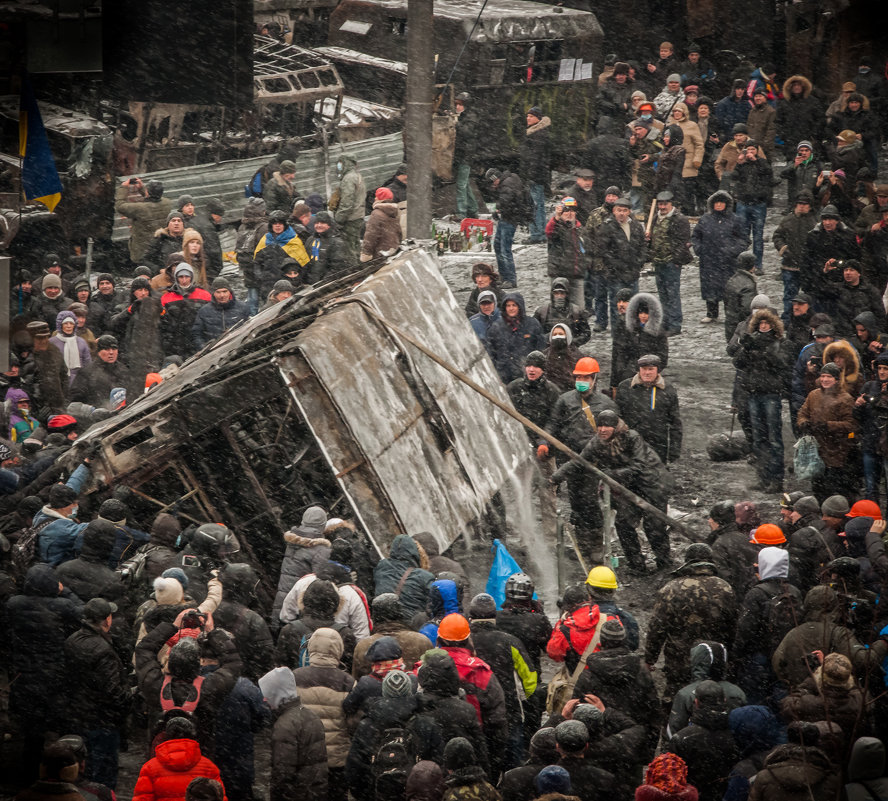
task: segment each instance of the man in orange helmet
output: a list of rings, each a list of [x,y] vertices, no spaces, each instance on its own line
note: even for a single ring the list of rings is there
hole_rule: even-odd
[[[578,361],[574,370],[575,387],[559,397],[553,408],[546,429],[578,454],[597,431],[596,416],[606,409],[616,411],[616,405],[612,400],[597,389],[597,380],[601,370],[596,359],[584,356]],[[568,491],[571,509],[571,522],[575,529],[577,543],[588,567],[600,562],[604,554],[603,520],[598,502],[598,481],[581,471],[568,477]],[[548,445],[540,444],[537,456],[543,459],[548,453]]]

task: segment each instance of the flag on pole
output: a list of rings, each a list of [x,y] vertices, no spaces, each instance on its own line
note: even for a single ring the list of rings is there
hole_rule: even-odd
[[[501,608],[505,598],[505,586],[509,577],[517,573],[523,572],[520,566],[511,555],[505,545],[498,539],[494,539],[491,550],[495,553],[486,586],[486,592],[495,599],[497,609]],[[533,597],[536,598],[536,592]]]
[[[37,103],[27,76],[23,74],[21,88],[19,122],[19,154],[22,159],[22,188],[27,202],[40,201],[52,212],[61,198],[62,185],[55,164]]]

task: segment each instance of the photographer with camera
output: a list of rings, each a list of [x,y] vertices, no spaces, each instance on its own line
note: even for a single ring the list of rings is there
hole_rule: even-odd
[[[178,564],[188,578],[188,588],[191,596],[199,602],[207,597],[208,582],[240,552],[240,546],[236,537],[226,526],[215,523],[206,523],[194,529],[189,541],[179,554]]]
[[[826,287],[829,282],[839,284],[842,279],[842,272],[835,269],[840,261],[860,258],[860,249],[853,230],[842,221],[839,213],[834,205],[826,205],[821,212],[821,220],[805,237],[804,257],[801,266],[801,289],[813,296],[815,311],[835,314],[834,294],[829,294]]]
[[[861,428],[861,446],[866,499],[879,502],[879,486],[888,450],[888,354],[882,353],[875,360],[876,379],[866,382],[863,387],[862,392],[856,399],[854,405],[854,416]]]

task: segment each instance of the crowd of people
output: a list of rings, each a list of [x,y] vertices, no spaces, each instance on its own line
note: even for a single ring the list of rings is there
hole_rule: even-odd
[[[466,314],[518,412],[582,457],[568,461],[538,432],[527,430],[545,498],[564,484],[578,553],[590,569],[584,583],[564,589],[556,610],[544,608],[527,573],[509,575],[501,597],[472,591],[463,565],[442,554],[431,534],[397,535],[383,559],[356,524],[312,505],[282,538],[279,580],[273,598],[241,554],[237,534],[219,523],[194,524],[167,512],[139,521],[121,494],[106,499],[90,521],[78,513],[90,476],[89,455],[68,477],[21,499],[0,522],[0,666],[8,676],[8,713],[0,698],[3,732],[20,740],[20,799],[114,800],[122,752],[132,745],[145,751],[133,796],[136,801],[248,801],[267,783],[271,800],[596,801],[600,798],[809,801],[884,797],[888,623],[880,602],[888,572],[879,490],[888,450],[888,328],[883,297],[888,281],[888,185],[876,183],[888,92],[867,61],[830,106],[805,76],[791,75],[781,87],[765,65],[715,103],[705,95],[716,76],[694,44],[680,63],[666,41],[645,67],[611,57],[600,82],[598,127],[549,217],[551,119],[532,105],[518,169],[484,171],[485,190],[496,199],[495,264],[475,263]],[[126,181],[118,188],[117,211],[131,221],[132,281],[71,274],[56,254],[43,254],[43,275],[20,271],[13,280],[10,365],[3,382],[0,495],[23,494],[90,425],[157,384],[233,326],[326,278],[397,251],[403,238],[407,168],[370,193],[353,158],[338,161],[339,186],[331,198],[297,192],[293,160],[274,161],[251,178],[234,249],[246,296],[224,270],[222,203],[166,198],[159,182]],[[726,345],[737,371],[732,397],[763,491],[782,497],[780,520],[761,520],[754,503],[722,500],[709,511],[710,536],[675,556],[669,533],[670,463],[681,457],[683,432],[677,387],[665,379],[670,338],[682,333],[681,272],[697,258],[708,326],[723,313]],[[612,497],[613,523],[627,574],[651,572],[638,533],[647,538],[660,582],[644,626],[620,604],[598,484],[586,461],[632,492]],[[459,93],[454,164],[458,217],[475,215],[473,141],[480,135],[470,92]],[[808,492],[785,494],[781,404],[788,398],[793,433],[814,438],[821,463]],[[531,244],[546,244],[550,297],[529,313],[511,250],[518,225],[528,225]],[[785,292],[779,305],[760,292],[766,214],[780,180],[786,180],[790,204],[772,236]],[[609,329],[612,351],[607,383],[596,359],[578,349]],[[257,777],[257,737],[269,732],[270,773]],[[647,263],[655,273],[656,293],[638,290]]]

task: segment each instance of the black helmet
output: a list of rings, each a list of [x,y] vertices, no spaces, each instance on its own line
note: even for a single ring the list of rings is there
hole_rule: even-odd
[[[288,220],[288,215],[283,211],[277,210],[270,213],[268,217],[268,224],[270,230],[271,225],[275,223],[281,223],[286,224]]]
[[[225,560],[240,552],[239,542],[236,537],[226,526],[215,523],[207,523],[198,527],[192,536],[191,545],[196,553]]]
[[[455,100],[463,104],[464,105],[468,105],[473,99],[470,93],[464,91],[456,95]]]
[[[708,516],[720,525],[724,525],[735,522],[735,503],[731,500],[717,502],[710,510]]]
[[[829,572],[845,579],[853,579],[859,577],[861,570],[860,562],[856,558],[849,556],[843,556],[835,559],[828,563],[827,568]]]
[[[517,573],[510,576],[507,580],[505,586],[505,598],[511,600],[531,600],[535,589],[533,580],[527,575],[523,573]]]

